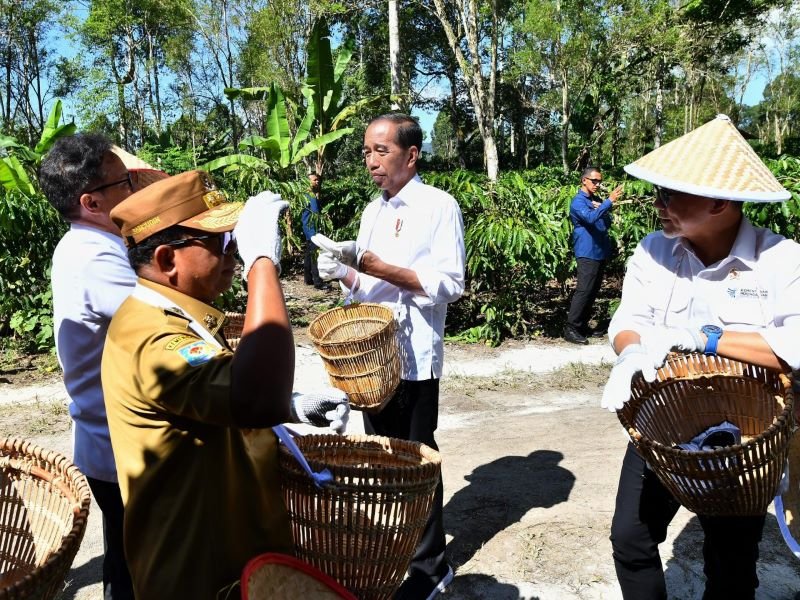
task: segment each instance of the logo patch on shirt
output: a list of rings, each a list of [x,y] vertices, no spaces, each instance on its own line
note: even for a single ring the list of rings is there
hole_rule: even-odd
[[[198,341],[194,343],[179,349],[178,352],[186,361],[191,366],[197,366],[205,363],[211,360],[217,353],[217,348],[203,341]]]

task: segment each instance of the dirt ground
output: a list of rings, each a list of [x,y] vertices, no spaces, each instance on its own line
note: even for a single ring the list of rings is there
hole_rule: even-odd
[[[605,340],[593,340],[589,346],[575,347],[558,340],[544,338],[526,343],[512,342],[497,348],[447,344],[437,437],[443,459],[448,554],[457,576],[444,597],[453,600],[620,599],[608,538],[619,470],[627,439],[615,415],[601,409],[598,402],[613,356]],[[64,392],[57,373],[44,376],[33,367],[16,370],[0,367],[0,433],[20,436],[69,455],[71,444]],[[671,598],[688,600],[702,597],[702,532],[695,516],[682,509],[671,525],[668,539],[661,547]],[[769,514],[761,547],[759,599],[800,600],[800,563],[783,544],[773,515]],[[84,600],[101,598],[100,573],[102,551],[101,514],[94,504],[85,538],[71,570],[63,598]],[[310,344],[303,326],[296,328],[297,357],[296,388],[308,389],[326,383],[323,367]],[[336,292],[312,293],[294,281],[286,283],[287,302],[298,325],[307,325],[309,311],[326,309],[337,299]],[[360,413],[354,413],[348,431],[363,432]]]

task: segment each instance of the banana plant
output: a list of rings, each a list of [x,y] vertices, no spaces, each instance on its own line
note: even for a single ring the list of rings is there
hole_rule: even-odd
[[[49,150],[58,138],[74,134],[77,126],[73,123],[59,125],[62,114],[62,102],[58,99],[49,115],[44,129],[36,146],[32,149],[19,142],[13,137],[0,134],[0,183],[6,190],[20,193],[27,197],[33,197],[37,191],[32,180],[44,154]]]
[[[246,167],[265,169],[273,165],[284,168],[297,163],[314,154],[315,170],[321,174],[330,155],[331,143],[353,132],[353,127],[347,126],[348,121],[362,108],[386,97],[382,95],[365,98],[347,105],[343,104],[342,93],[344,74],[355,50],[354,38],[348,38],[339,49],[334,63],[331,50],[329,28],[324,20],[318,20],[313,27],[307,46],[307,74],[301,92],[305,100],[305,113],[293,134],[287,116],[287,101],[281,89],[274,83],[267,87],[235,88],[225,88],[227,98],[248,101],[265,101],[267,105],[266,116],[266,137],[254,135],[246,138],[239,144],[239,153],[221,157],[202,166],[209,171],[220,169],[231,170]],[[246,152],[250,148],[261,151],[264,159]]]

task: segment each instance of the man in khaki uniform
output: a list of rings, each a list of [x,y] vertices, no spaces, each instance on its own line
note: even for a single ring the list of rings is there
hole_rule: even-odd
[[[138,279],[131,297],[123,303],[111,321],[102,361],[102,378],[111,437],[125,509],[125,549],[137,599],[215,598],[218,591],[238,579],[247,560],[264,551],[292,552],[292,540],[277,474],[277,441],[272,431],[246,432],[239,428],[265,428],[289,421],[327,425],[348,411],[344,396],[311,403],[292,393],[294,349],[291,327],[279,281],[280,247],[278,216],[288,203],[268,191],[249,199],[246,204],[229,203],[203,172],[194,171],[157,182],[119,204],[110,215],[120,229]],[[222,337],[223,313],[209,304],[230,287],[235,272],[237,243],[249,285],[246,317],[240,344],[234,354]]]

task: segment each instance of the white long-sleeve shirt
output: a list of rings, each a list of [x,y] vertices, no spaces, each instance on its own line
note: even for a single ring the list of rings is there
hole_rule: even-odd
[[[102,481],[117,482],[116,471],[110,439],[100,375],[101,360],[107,331],[111,318],[121,304],[131,294],[137,278],[129,263],[123,241],[120,237],[89,226],[73,223],[70,229],[59,242],[54,253],[51,275],[54,310],[54,332],[58,359],[63,371],[64,381],[70,400],[69,410],[73,421],[73,461],[85,475]]]
[[[640,333],[653,326],[685,327],[699,328],[706,324],[714,324],[728,330],[760,333],[777,356],[797,370],[800,366],[800,245],[767,229],[755,227],[744,217],[729,257],[707,267],[698,258],[687,241],[681,238],[669,239],[660,232],[651,233],[639,244],[628,262],[620,304],[609,326],[609,338],[612,342],[621,331],[630,330]]]
[[[384,262],[415,271],[425,295],[415,293],[368,275],[360,274],[352,292],[354,300],[381,303],[393,309],[399,326],[398,337],[403,358],[402,378],[408,380],[424,380],[441,377],[443,364],[443,338],[447,304],[458,299],[463,294],[465,256],[463,223],[460,209],[454,198],[445,192],[423,183],[417,175],[391,199],[382,194],[367,206],[361,218],[357,247],[372,251]]]

